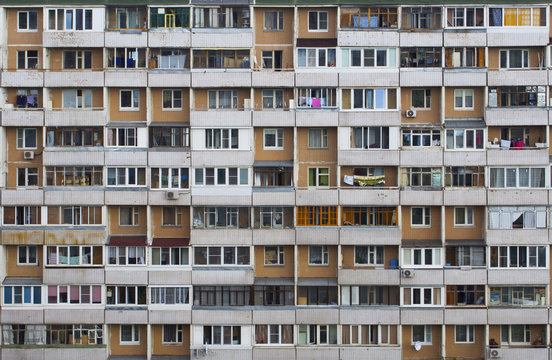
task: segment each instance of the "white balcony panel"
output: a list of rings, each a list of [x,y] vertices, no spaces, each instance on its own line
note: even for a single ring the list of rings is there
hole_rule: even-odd
[[[374,228],[376,227],[342,227],[340,230],[340,245],[401,245],[401,232],[400,228],[388,227]]]
[[[1,358],[4,360],[44,360],[44,348],[2,348],[1,351]]]
[[[192,312],[192,324],[213,325],[250,325],[252,322],[252,310],[238,310],[237,308],[230,311],[226,310],[203,310],[197,309]]]
[[[209,193],[209,191],[205,189],[201,189],[205,191],[199,192],[192,189],[192,205],[195,206],[251,206],[251,195],[243,194],[245,195],[228,195],[228,192],[216,192]]]
[[[191,206],[191,192],[187,189],[183,189],[179,190],[175,188],[174,190],[170,190],[148,191],[148,204],[150,205],[181,206]],[[167,195],[168,191],[179,194],[176,199],[168,199]]]
[[[418,149],[406,149],[401,150],[400,155],[400,165],[403,166],[424,167],[435,166],[443,166],[443,153],[442,148],[427,148],[422,150]]]
[[[16,71],[2,71],[1,76],[1,86],[4,87],[44,87],[44,76],[42,71],[32,70],[18,70]]]
[[[298,360],[331,360],[340,359],[340,353],[339,348],[333,347],[306,347],[308,346],[302,347],[298,346],[296,349],[296,355]]]
[[[486,244],[490,246],[493,245],[544,245],[548,244],[548,229],[493,229],[494,230],[488,229],[486,237]]]
[[[339,113],[337,111],[327,110],[302,110],[296,112],[296,127],[334,127],[338,126]]]
[[[209,350],[208,355],[207,354],[209,360],[236,360],[251,359],[253,350],[250,348],[234,348],[237,346],[231,345],[226,346],[228,347],[221,348],[219,351],[218,346],[213,349]],[[202,348],[206,348],[203,345]]]
[[[127,47],[142,48],[148,47],[148,33],[137,30],[122,30],[118,31],[105,31],[105,47]]]
[[[296,360],[296,352],[294,346],[290,345],[291,347],[282,348],[280,347],[274,348],[276,347],[257,347],[253,348],[253,360],[279,360],[283,359],[290,360]]]
[[[485,166],[487,163],[487,159],[485,151],[444,151],[443,157],[445,166]]]
[[[107,355],[107,348],[103,347],[95,348],[91,348],[84,347],[80,348],[44,348],[44,360],[69,360],[80,359],[84,358],[88,360],[102,360],[106,359]]]
[[[216,127],[220,126],[225,127],[251,127],[251,111],[222,110],[196,111],[192,110],[190,114],[190,126],[195,127]]]
[[[105,72],[105,87],[147,87],[148,81],[148,72],[145,70],[111,70]]]
[[[181,151],[150,151],[153,149],[149,149],[148,154],[148,165],[152,167],[165,167],[169,166],[174,167],[190,167],[190,155],[189,151],[185,150]]]
[[[530,46],[546,46],[549,42],[549,34],[548,27],[541,27],[501,27],[497,28],[489,27],[487,30],[487,46],[492,47],[497,47],[501,46],[508,47],[514,47],[522,44],[527,47]]]
[[[445,284],[464,285],[485,285],[487,282],[487,272],[485,268],[458,267],[452,268],[447,266],[444,271],[444,280]]]
[[[349,30],[343,29],[338,31],[338,46],[341,47],[376,46],[395,47],[399,47],[399,31],[366,30]]]
[[[540,85],[544,86],[548,84],[547,70],[506,70],[502,71],[488,71],[488,86],[531,86]]]
[[[185,88],[190,87],[191,83],[191,75],[188,71],[182,70],[183,71],[159,70],[150,70],[148,73],[148,87],[174,87]]]
[[[43,165],[47,166],[50,165],[58,166],[65,165],[76,165],[85,166],[104,165],[104,153],[101,151],[95,151],[95,148],[90,148],[91,151],[43,151]]]
[[[296,87],[337,87],[339,83],[338,78],[338,73],[334,71],[326,70],[314,71],[297,69],[295,75]]]
[[[323,189],[321,190],[312,189],[308,190],[296,190],[296,202],[297,206],[328,206],[335,205],[339,204],[339,193],[337,189],[327,190]]]
[[[485,188],[446,188],[444,191],[444,205],[449,206],[474,205],[479,205],[483,206],[486,205],[486,192]]]
[[[444,47],[483,47],[487,46],[487,36],[485,31],[450,31],[448,30],[444,32]]]
[[[104,192],[101,190],[98,191],[86,190],[78,188],[74,188],[70,190],[64,190],[46,191],[44,194],[44,199],[45,205],[84,205],[82,204],[91,205],[103,205],[104,199]]]
[[[338,150],[338,164],[344,166],[376,166],[380,165],[389,166],[399,166],[399,150]]]
[[[80,230],[73,228],[74,229],[60,230],[44,230],[44,244],[49,245],[103,245],[106,243],[107,233],[104,229],[100,230]]]
[[[339,241],[339,233],[337,228],[311,227],[296,228],[296,243],[299,245],[337,245]]]
[[[49,110],[45,111],[45,126],[53,126],[58,127],[66,126],[70,127],[75,126],[104,126],[107,122],[107,113],[102,110],[79,110],[66,109],[62,110],[54,110],[56,111]]]
[[[144,324],[148,323],[148,312],[146,307],[144,305],[144,308],[139,310],[130,310],[110,309],[107,306],[105,313],[105,320],[106,324]]]
[[[185,268],[186,270],[180,268],[177,270],[167,270],[162,268],[168,266],[162,266],[159,268],[155,268],[152,266],[150,266],[149,271],[149,285],[180,285],[191,284],[191,268]]]
[[[85,48],[98,47],[104,47],[104,32],[84,31],[43,31],[43,46],[50,48],[64,48],[62,47],[78,48],[87,47]]]
[[[443,74],[444,80],[444,86],[450,87],[455,86],[486,86],[487,82],[487,75],[485,69],[462,69],[445,69]]]
[[[192,48],[211,48],[215,47],[238,48],[250,48],[254,46],[253,39],[253,29],[206,29],[194,28],[192,32]]]
[[[234,150],[217,150],[205,151],[197,150],[192,152],[192,163],[194,167],[209,167],[232,166],[249,167],[253,165],[254,159],[254,151]]]
[[[195,229],[191,231],[191,245],[218,245],[222,244],[227,245],[235,245],[248,246],[252,244],[252,230],[246,229]]]
[[[548,197],[547,190],[542,189],[510,190],[502,190],[488,189],[487,192],[488,206],[497,205],[544,205],[548,203]]]
[[[228,269],[224,270],[212,269],[204,269],[194,268],[192,275],[192,284],[197,285],[252,285],[254,281],[254,274],[253,270],[248,270]],[[233,314],[236,311],[232,311]]]
[[[295,229],[257,229],[253,231],[253,245],[295,245]]]
[[[401,111],[339,111],[339,126],[401,126]]]
[[[142,266],[135,267],[126,267],[129,269],[122,270],[115,267],[107,267],[105,270],[105,284],[129,284],[144,285],[148,284],[148,273],[146,269]]]
[[[276,88],[287,87],[294,87],[295,83],[295,76],[294,72],[290,71],[272,71],[263,69],[262,71],[254,71],[252,74],[252,87],[272,87]]]
[[[380,347],[376,346],[364,347],[356,347],[342,347],[340,354],[340,359],[345,360],[367,359],[390,360],[401,360],[401,351],[400,347]]]
[[[510,108],[506,107],[500,108],[491,108],[487,107],[485,111],[485,121],[487,126],[543,126],[547,125],[549,121],[548,112],[547,108],[537,108],[533,107],[521,108]]]
[[[277,188],[272,189],[270,188],[254,188],[252,195],[252,204],[255,206],[294,206],[296,197],[295,192],[293,188],[282,191]],[[262,191],[258,190],[262,189]]]
[[[104,84],[104,73],[101,71],[49,71],[45,73],[44,82],[44,87],[102,87]]]
[[[88,306],[84,312],[83,309],[69,309],[65,306],[63,306],[49,308],[44,309],[44,323],[49,324],[100,324],[104,323],[104,311],[103,306]]]
[[[164,30],[158,30],[160,31],[150,30],[148,33],[148,46],[151,48],[171,48],[178,44],[178,47],[187,48],[191,47],[191,31],[188,29],[168,29]]]
[[[535,307],[533,308],[516,308],[512,307],[500,308],[494,308],[490,307],[488,310],[488,324],[509,324],[513,325],[518,324],[547,324],[548,320],[548,309]]]
[[[340,269],[338,272],[338,283],[345,285],[381,285],[383,286],[400,285],[400,270],[390,269],[361,269],[357,270],[349,269]]]
[[[413,189],[411,190],[404,190],[400,192],[400,199],[401,205],[420,205],[422,204],[428,206],[438,206],[442,205],[443,201],[443,195],[442,191],[431,191],[417,190]]]
[[[157,309],[149,311],[148,322],[151,324],[189,324],[191,321],[191,310],[185,310],[179,309],[178,311],[170,310]]]
[[[548,85],[552,85],[552,70],[548,70]]]
[[[15,323],[20,324],[42,324],[44,320],[44,315],[42,309],[34,309],[20,310],[10,309],[9,306],[4,306],[2,310],[0,316],[3,323],[7,324],[11,324]]]
[[[283,127],[291,127],[295,126],[295,111],[269,110],[262,110],[258,111],[252,111],[253,119],[253,126],[258,127],[272,127],[276,126]]]
[[[401,285],[439,285],[443,284],[444,276],[444,271],[441,269],[411,269],[414,275],[408,278],[406,277],[401,277]]]
[[[296,324],[296,310],[253,310],[253,324],[274,324],[274,319],[278,319],[279,324]]]
[[[297,308],[296,313],[296,323],[299,324],[339,324],[339,309],[335,308],[335,309],[330,308],[320,309]]]
[[[43,283],[52,285],[63,284],[102,284],[104,281],[104,268],[62,268],[48,267],[43,269]]]
[[[35,189],[19,189],[17,190],[3,190],[1,198],[3,206],[10,205],[43,205],[43,190]]]
[[[487,152],[487,163],[489,166],[504,165],[547,165],[549,162],[549,152],[548,148],[536,149],[511,150],[508,148],[503,149],[489,149]]]
[[[491,349],[499,351],[499,360],[518,360],[522,359],[541,360],[549,360],[548,349],[544,348],[527,348],[524,347],[520,348],[509,348]],[[489,349],[485,350],[489,352]]]
[[[349,71],[343,71],[339,73],[339,87],[355,87],[359,86],[366,87],[370,86],[385,87],[395,87],[399,86],[399,69],[394,69],[384,70],[380,69],[374,70],[363,70],[356,69]]]
[[[400,33],[400,46],[403,47],[443,47],[443,35],[442,31],[405,31]]]
[[[358,205],[377,204],[378,206],[383,205],[399,205],[399,189],[369,189],[357,187],[359,188],[344,188],[340,189],[340,205]]]
[[[422,86],[429,87],[429,86],[433,87],[442,86],[443,81],[442,70],[441,68],[412,68],[414,69],[401,68],[400,75],[400,87],[418,87]]]
[[[147,159],[148,155],[146,151],[105,151],[105,165],[110,166],[147,166]]]
[[[29,230],[28,231],[29,227],[22,227],[22,230],[2,230],[1,234],[2,240],[2,245],[18,245],[25,244],[32,245],[30,244],[41,245],[44,243],[44,232],[41,230]]]
[[[41,127],[44,123],[44,114],[43,110],[23,109],[2,109],[2,126],[37,126]]]
[[[117,190],[115,191],[105,191],[105,205],[148,205],[148,191],[131,191]]]
[[[445,309],[444,318],[445,316],[445,324],[458,325],[485,325],[487,322],[487,309],[475,308],[470,307],[466,307],[461,309]]]
[[[406,308],[401,308],[401,319],[400,323],[403,325],[441,325],[443,322],[443,309],[426,309],[414,308],[410,309]]]
[[[487,274],[488,278],[488,285],[516,285],[520,286],[539,285],[547,285],[550,281],[550,273],[548,269],[524,268],[517,268],[513,269],[489,269]]]
[[[193,72],[191,76],[192,82],[192,87],[196,88],[215,87],[217,88],[222,87],[251,87],[251,71],[220,71],[214,70],[210,71],[208,70],[205,72]]]
[[[347,309],[343,306],[340,310],[340,323],[343,324],[391,324],[399,324],[400,318],[400,312],[397,305],[396,309],[390,308],[383,308],[373,306],[375,307],[365,307],[360,312],[358,308]]]

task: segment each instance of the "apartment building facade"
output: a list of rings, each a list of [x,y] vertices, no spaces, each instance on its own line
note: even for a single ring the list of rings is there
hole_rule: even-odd
[[[0,2],[0,109],[0,191],[1,359],[10,359],[452,359],[551,359],[550,244],[552,224],[551,166],[552,80],[550,3],[541,2],[466,4],[462,2],[314,2],[255,0],[172,2],[168,0],[41,2]]]

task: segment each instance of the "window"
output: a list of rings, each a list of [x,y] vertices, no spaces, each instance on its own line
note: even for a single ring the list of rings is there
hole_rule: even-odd
[[[97,127],[49,127],[47,129],[46,146],[54,146],[58,147],[63,146],[103,146],[103,128]]]
[[[251,286],[194,286],[194,304],[201,306],[249,306],[251,298]]]
[[[150,50],[152,58],[156,60],[155,62],[156,68],[161,69],[183,69],[190,66],[186,66],[186,59],[189,58],[189,51],[181,49],[169,49],[164,48],[160,49],[154,49]]]
[[[284,247],[285,246],[265,246],[264,249],[264,262],[265,266],[268,265],[284,265],[285,254]]]
[[[254,186],[268,187],[269,186],[293,186],[293,167],[269,167],[265,168],[259,167],[254,167]]]
[[[454,89],[454,110],[473,110],[474,106],[473,100],[474,94],[473,89]]]
[[[239,149],[239,129],[205,129],[205,149]]]
[[[63,69],[92,69],[92,51],[72,50],[74,51],[63,51]]]
[[[194,215],[193,224],[193,228],[242,228],[246,229],[250,228],[250,216],[251,218],[250,208],[244,207],[195,207],[193,210]]]
[[[261,207],[260,209],[258,208],[255,209],[255,222],[257,222],[257,218],[259,221],[260,219],[259,228],[271,229],[284,227],[284,215],[289,222],[290,214],[290,208],[286,208],[284,214],[284,208],[280,207]]]
[[[283,142],[284,134],[284,130],[281,128],[277,129],[263,129],[263,150],[283,150],[284,146],[284,140]]]
[[[48,30],[92,30],[93,18],[93,13],[92,9],[86,9],[78,8],[74,9],[68,8],[61,8],[57,9],[48,9]]]
[[[174,266],[189,265],[189,247],[152,247],[151,250],[151,265]]]
[[[163,329],[163,336],[162,343],[165,344],[182,344],[183,342],[183,325],[178,324],[180,325],[162,325]]]
[[[193,67],[196,68],[207,69],[205,68],[214,69],[232,69],[243,68],[250,69],[250,50],[235,50],[227,49],[225,50],[193,50]]]
[[[529,68],[529,50],[512,49],[510,50],[500,50],[500,68],[502,69]]]
[[[411,288],[407,287],[402,288],[403,296],[403,304],[406,306],[442,306],[441,299],[441,292],[442,288],[416,287]]]
[[[424,147],[441,146],[441,135],[440,130],[418,129],[402,129],[402,146],[409,147]]]
[[[12,207],[4,206],[4,225],[41,225],[41,207],[37,206],[22,206]]]
[[[208,90],[208,109],[238,109],[238,90]]]
[[[397,7],[355,7],[349,8],[345,7],[341,7],[340,26],[343,28],[369,29],[374,28],[398,28],[398,11]]]
[[[400,50],[400,66],[410,68],[437,67],[442,67],[442,48],[438,47],[418,47],[408,48],[402,47]]]
[[[2,325],[3,341],[4,345],[44,345],[44,325],[27,325],[19,324],[17,325]]]
[[[489,26],[546,26],[546,8],[489,8]]]
[[[106,286],[107,292],[107,305],[147,305],[146,298],[146,286]]]
[[[499,87],[497,88],[489,87],[489,96],[488,103],[489,107],[512,107],[516,106],[531,107],[542,107],[546,106],[546,88],[543,86],[513,86],[509,87]]]
[[[146,68],[146,48],[106,48],[107,62],[107,68],[125,69],[129,69]]]
[[[194,23],[193,27],[204,28],[250,28],[250,11],[248,6],[238,7],[240,6],[232,7],[221,6],[219,7],[195,7],[193,19]]]
[[[17,149],[37,149],[37,128],[17,128]]]
[[[324,128],[325,129],[308,129],[308,149],[328,149],[328,130]]]
[[[186,28],[190,26],[190,9],[187,7],[171,7],[163,8],[152,7],[150,10],[150,21],[149,28]]]
[[[543,268],[547,267],[547,246],[492,246],[490,249],[490,268]]]
[[[86,108],[92,108],[92,90],[88,89],[64,89],[62,94],[63,100],[63,108],[79,109]]]
[[[80,167],[76,166],[58,167],[54,167],[46,166],[46,186],[101,186],[103,183],[103,171],[102,167]]]
[[[412,345],[419,343],[422,345],[432,345],[432,326],[430,325],[412,325],[411,329],[412,337]]]
[[[108,246],[108,265],[146,265],[145,256],[145,246]]]
[[[329,257],[328,246],[324,245],[322,246],[318,246],[312,245],[308,247],[309,253],[309,265],[329,265]]]
[[[357,286],[341,285],[341,305],[351,306],[358,306],[356,305],[366,306],[389,305],[399,305],[399,288],[391,286]]]
[[[37,11],[18,11],[18,30],[19,32],[28,31],[37,31]]]
[[[490,287],[489,306],[546,306],[546,294],[545,287],[531,287],[528,286],[524,287]]]
[[[47,210],[48,218],[48,224],[73,225],[102,225],[102,206],[48,206]]]
[[[429,207],[412,207],[411,210],[411,225],[414,226],[423,226],[427,227],[431,226],[431,208]]]
[[[441,253],[441,248],[402,248],[403,260],[403,266],[408,267],[430,267],[434,266],[438,267],[442,266]]]
[[[146,186],[146,175],[145,168],[107,168],[107,186]]]
[[[397,89],[392,88],[388,89],[382,88],[366,88],[364,89],[342,89],[342,98],[341,105],[342,109],[347,110],[351,109],[356,111],[363,110],[393,110],[397,109]]]
[[[337,344],[337,325],[304,325],[299,325],[298,340],[298,345],[330,345]]]
[[[282,109],[284,106],[283,94],[283,90],[263,89],[262,92],[263,109]]]
[[[402,7],[402,13],[405,20],[401,26],[402,28],[407,29],[438,29],[442,28],[441,21],[441,8],[435,7]]]
[[[536,207],[528,206],[520,207],[504,206],[502,207],[489,207],[489,229],[525,229],[546,228],[546,207]]]
[[[37,263],[37,247],[35,246],[18,246],[18,265],[36,265]]]
[[[47,246],[46,251],[47,251],[46,258],[46,265],[51,266],[80,266],[103,265],[103,246],[79,246],[75,245],[71,246],[59,246]]]
[[[287,286],[271,285],[261,286],[257,285],[253,287],[254,289],[254,305],[265,306],[277,306],[294,305],[294,286]]]
[[[397,207],[342,207],[342,226],[397,226]]]
[[[306,305],[337,305],[338,301],[338,286],[298,286],[298,296],[300,301],[306,300]]]
[[[545,188],[545,168],[490,168],[490,188]]]
[[[447,8],[447,27],[484,27],[484,7],[455,7],[453,8]]]
[[[17,186],[20,187],[25,187],[38,186],[38,179],[39,177],[38,172],[38,168],[17,168]]]
[[[530,344],[531,340],[531,334],[530,325],[501,325],[501,343],[506,344]]]
[[[138,111],[140,106],[140,100],[139,102],[140,94],[140,90],[120,90],[120,110],[127,110]]]
[[[329,178],[330,180],[329,168],[308,168],[308,182],[309,186],[316,187],[329,187],[330,183]]]
[[[281,345],[286,344],[293,345],[293,325],[255,325],[255,344],[260,345]]]
[[[402,186],[411,187],[434,187],[438,188],[442,186],[441,181],[441,168],[401,168],[401,182]]]
[[[224,246],[226,247],[194,247],[194,265],[250,265],[250,247]]]
[[[180,207],[163,207],[162,210],[162,226],[165,227],[180,227],[182,224],[182,208]]]
[[[446,292],[447,290],[447,305],[461,306],[472,305],[485,305],[485,285],[447,285]]]
[[[331,206],[301,206],[297,208],[297,226],[337,226],[337,207]]]
[[[485,67],[485,48],[467,48],[445,48],[445,64],[446,68]]]
[[[203,326],[203,344],[208,345],[241,345],[241,326]]]
[[[120,327],[120,345],[136,345],[140,344],[140,325],[125,325],[121,324]]]
[[[90,286],[88,285],[48,285],[48,304],[101,304],[102,298],[102,285],[96,285]]]
[[[457,246],[459,247],[453,248],[454,252],[454,258],[452,262],[453,266],[485,266],[485,248],[480,246]],[[449,259],[446,260],[449,262]]]
[[[150,147],[190,147],[189,138],[189,127],[158,127],[150,126]]]
[[[300,67],[317,68],[332,67],[336,67],[336,49],[332,48],[297,48],[297,66]]]
[[[457,149],[462,150],[479,149],[483,149],[483,143],[484,129],[447,129],[446,132],[447,150],[452,150]]]
[[[311,31],[328,31],[328,12],[326,11],[309,11],[308,14],[308,30]]]
[[[185,189],[189,188],[189,168],[151,168],[151,189]]]
[[[344,67],[367,67],[371,68],[376,67],[396,67],[396,48],[368,48],[360,49],[356,48],[350,49],[345,47],[342,51],[343,58],[341,66]]]
[[[139,207],[120,206],[122,207],[119,207],[119,225],[122,226],[139,226]]]
[[[190,287],[151,287],[151,305],[187,305],[191,303],[189,298],[190,292]]]
[[[411,103],[413,108],[420,109],[431,109],[431,89],[413,89],[411,94],[411,98],[412,102]]]
[[[41,286],[26,286],[3,286],[3,305],[12,305],[10,304],[19,305],[26,305],[41,304]]]
[[[472,227],[474,224],[474,211],[473,207],[455,207],[454,210],[454,226],[457,227],[465,227],[467,226]]]
[[[392,344],[391,335],[396,336],[396,326],[392,325],[342,325],[342,345],[385,345]]]
[[[39,100],[38,93],[38,89],[18,89],[16,95],[16,104],[15,104],[17,108],[38,108],[38,98]]]
[[[262,58],[262,68],[265,69],[282,69],[283,59],[282,61],[283,55],[283,51],[281,50],[263,50],[261,54]]]
[[[464,187],[480,187],[485,186],[485,171],[483,167],[446,167],[445,180],[445,186]],[[447,147],[448,145],[448,134],[447,132]]]
[[[298,88],[298,99],[299,99],[297,107],[300,108],[334,108],[337,106],[336,97],[336,88]]]
[[[140,29],[142,26],[142,22],[146,20],[145,13],[146,9],[143,9],[135,7],[131,7],[127,8],[115,8],[116,20],[116,25],[111,27],[118,29]]]
[[[25,50],[23,51],[17,51],[17,68],[20,69],[38,69],[39,60],[38,57],[38,51],[36,50]]]
[[[195,185],[249,185],[249,168],[195,168]]]
[[[182,110],[182,91],[180,90],[163,90],[162,95],[163,99],[163,110]]]
[[[265,11],[264,14],[264,31],[283,31],[284,29],[283,11]]]
[[[354,246],[354,264],[362,266],[364,265],[375,266],[384,266],[384,246]]]

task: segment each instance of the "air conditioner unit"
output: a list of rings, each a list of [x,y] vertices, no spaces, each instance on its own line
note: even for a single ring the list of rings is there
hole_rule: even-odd
[[[496,359],[500,358],[500,353],[499,349],[489,349],[489,358],[492,359]]]
[[[401,272],[402,277],[406,278],[410,278],[414,277],[414,271],[409,269],[403,269]]]
[[[177,192],[173,191],[169,191],[167,192],[166,193],[166,198],[170,200],[173,200],[178,199],[179,194]]]
[[[24,159],[29,160],[34,159],[34,157],[35,155],[33,151],[25,151],[24,154]]]
[[[406,117],[408,118],[412,118],[416,117],[416,111],[411,109],[412,110],[407,110],[406,113]]]

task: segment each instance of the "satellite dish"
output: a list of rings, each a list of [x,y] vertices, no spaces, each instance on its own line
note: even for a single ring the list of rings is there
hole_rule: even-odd
[[[420,351],[422,346],[421,347],[421,343],[420,341],[416,341],[414,344],[414,348],[416,351]]]

